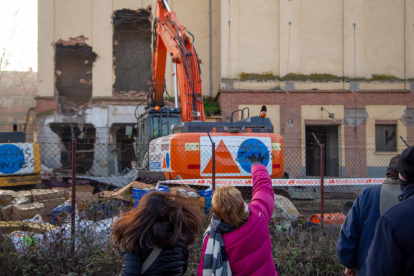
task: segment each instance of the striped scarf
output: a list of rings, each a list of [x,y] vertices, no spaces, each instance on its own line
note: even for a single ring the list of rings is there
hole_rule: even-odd
[[[227,258],[225,247],[222,236],[222,233],[228,233],[236,229],[236,226],[227,224],[222,222],[216,218],[214,213],[211,220],[211,223],[207,229],[204,234],[203,241],[205,241],[206,237],[210,234],[204,255],[203,272],[203,276],[232,276],[230,265]],[[250,212],[247,205],[245,202],[245,212]]]

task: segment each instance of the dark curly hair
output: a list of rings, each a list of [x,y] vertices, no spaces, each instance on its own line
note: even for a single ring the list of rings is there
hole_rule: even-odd
[[[387,178],[394,180],[398,180],[399,172],[398,166],[398,162],[400,155],[396,155],[391,159],[389,164],[387,170],[386,174]]]

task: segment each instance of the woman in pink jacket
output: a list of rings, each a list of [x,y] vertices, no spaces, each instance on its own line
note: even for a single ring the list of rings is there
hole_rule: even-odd
[[[277,274],[273,259],[271,242],[269,232],[269,224],[274,206],[274,192],[272,187],[271,180],[266,167],[262,164],[265,158],[260,154],[257,158],[254,154],[250,157],[253,182],[253,196],[250,204],[245,203],[239,190],[231,186],[223,186],[219,188],[214,192],[212,202],[213,216],[209,227],[204,235],[204,241],[201,259],[198,269],[197,275],[215,275],[219,276],[236,275],[261,275],[272,276]]]

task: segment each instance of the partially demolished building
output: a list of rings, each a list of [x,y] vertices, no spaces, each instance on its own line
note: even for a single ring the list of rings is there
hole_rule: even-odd
[[[72,139],[71,124],[77,141],[77,173],[100,177],[122,174],[132,168],[134,157],[133,144],[136,133],[136,116],[144,110],[143,106],[137,108],[138,104],[146,99],[146,92],[151,70],[151,44],[152,14],[150,1],[60,1],[48,0],[39,2],[39,66],[38,91],[36,97],[37,130],[36,135],[42,151],[42,164],[53,169],[64,168],[71,160]]]

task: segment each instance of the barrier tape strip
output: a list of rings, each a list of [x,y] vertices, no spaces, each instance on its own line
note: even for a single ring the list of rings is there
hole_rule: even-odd
[[[336,179],[324,179],[324,187],[331,186],[340,186],[363,185],[377,185],[381,184],[386,178],[340,178]],[[272,187],[283,187],[290,186],[294,187],[301,186],[299,187],[308,186],[320,186],[320,179],[272,179]],[[158,184],[184,184],[189,185],[208,186],[212,185],[212,179],[192,179],[190,180],[171,180],[159,181]],[[237,186],[252,186],[252,179],[216,179],[216,186],[226,185]]]

